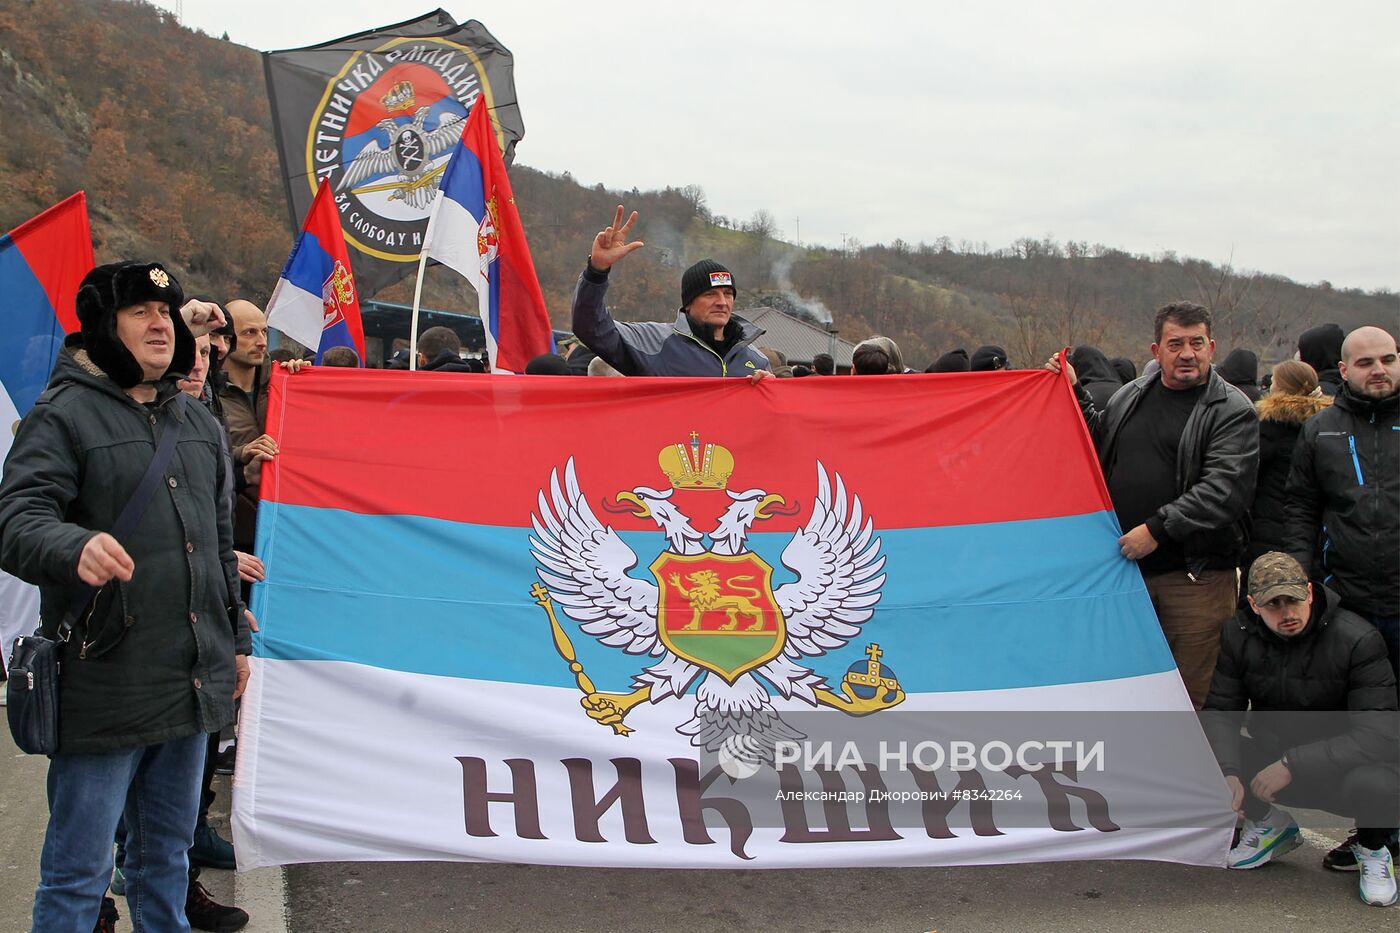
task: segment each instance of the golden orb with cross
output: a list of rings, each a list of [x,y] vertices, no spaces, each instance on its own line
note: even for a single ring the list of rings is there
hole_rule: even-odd
[[[868,659],[851,664],[843,679],[855,696],[863,700],[872,700],[884,693],[886,700],[890,700],[899,689],[899,684],[895,673],[879,660],[885,654],[877,643],[872,643],[867,646],[865,653]]]

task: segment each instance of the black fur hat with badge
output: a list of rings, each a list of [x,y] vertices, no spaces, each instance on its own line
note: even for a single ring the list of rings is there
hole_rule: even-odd
[[[194,362],[195,342],[180,312],[185,297],[178,281],[158,263],[145,263],[129,261],[96,266],[84,277],[76,297],[76,309],[80,324],[84,347],[93,363],[100,368],[121,388],[128,389],[144,381],[144,372],[136,359],[118,337],[116,327],[117,310],[149,301],[163,302],[170,306],[174,343],[172,362],[161,378],[187,374]]]

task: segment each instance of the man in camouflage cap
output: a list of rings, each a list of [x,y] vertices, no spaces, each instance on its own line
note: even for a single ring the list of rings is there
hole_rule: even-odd
[[[1397,764],[1395,680],[1380,633],[1363,618],[1340,607],[1337,595],[1325,585],[1310,581],[1302,566],[1288,554],[1270,551],[1257,559],[1248,572],[1248,608],[1224,628],[1203,724],[1232,793],[1232,804],[1243,819],[1239,840],[1229,854],[1230,868],[1256,868],[1303,844],[1297,822],[1276,805],[1278,801],[1356,818],[1359,828],[1353,849],[1360,872],[1360,899],[1373,906],[1389,906],[1398,900],[1392,855],[1385,843],[1400,816],[1400,768]],[[1249,738],[1240,736],[1245,710],[1252,709]]]

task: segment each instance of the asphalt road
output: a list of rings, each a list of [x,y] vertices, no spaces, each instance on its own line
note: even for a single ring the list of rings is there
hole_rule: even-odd
[[[205,880],[219,898],[236,899],[254,915],[247,933],[324,933],[348,929],[361,933],[460,933],[464,931],[578,933],[648,933],[665,930],[875,933],[988,931],[1204,933],[1265,930],[1271,933],[1400,931],[1400,910],[1365,907],[1355,895],[1356,876],[1323,871],[1320,857],[1341,833],[1307,835],[1307,845],[1278,863],[1250,872],[1234,872],[1150,862],[1097,862],[944,869],[852,869],[789,871],[678,871],[557,868],[492,864],[354,863],[295,866],[285,870],[286,925],[273,902],[283,897],[276,870],[253,873],[207,872]],[[26,932],[46,814],[44,787],[45,761],[17,753],[6,730],[0,730],[0,933]],[[226,830],[226,783],[213,811],[217,825]]]
[[[1400,931],[1400,909],[1368,908],[1355,895],[1356,875],[1323,871],[1319,862],[1330,843],[1318,835],[1279,863],[1246,873],[1148,862],[1098,862],[944,869],[889,869],[797,871],[643,871],[433,863],[313,865],[286,870],[291,933],[351,929],[358,931],[616,933],[752,931],[912,933],[978,931],[1213,933],[1217,931]]]

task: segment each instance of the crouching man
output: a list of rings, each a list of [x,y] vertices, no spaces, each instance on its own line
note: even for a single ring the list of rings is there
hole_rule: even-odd
[[[0,567],[40,588],[42,629],[53,638],[70,608],[97,590],[60,649],[58,749],[48,762],[47,791],[50,810],[33,913],[33,928],[42,932],[94,930],[113,869],[113,832],[123,815],[128,829],[125,892],[136,929],[186,931],[187,858],[198,810],[207,735],[227,725],[248,676],[249,629],[238,587],[221,425],[200,404],[185,404],[178,382],[192,370],[196,344],[179,311],[184,299],[178,282],[158,264],[122,263],[96,267],[84,278],[75,302],[81,330],[66,340],[48,388],[20,425],[0,482]],[[119,540],[110,533],[169,432],[174,432],[174,451],[132,529]]]
[[[1232,793],[1233,806],[1243,817],[1239,840],[1229,854],[1230,868],[1257,868],[1302,844],[1298,824],[1278,803],[1325,810],[1358,820],[1354,850],[1360,872],[1360,897],[1367,904],[1387,907],[1398,900],[1393,859],[1384,842],[1400,817],[1400,768],[1397,764],[1396,687],[1381,634],[1361,617],[1340,607],[1335,592],[1309,580],[1299,562],[1280,551],[1262,555],[1249,570],[1248,607],[1223,631],[1216,669],[1205,708],[1203,724]],[[1252,708],[1248,737],[1241,737],[1240,727],[1247,708]]]

